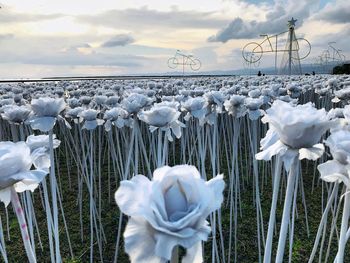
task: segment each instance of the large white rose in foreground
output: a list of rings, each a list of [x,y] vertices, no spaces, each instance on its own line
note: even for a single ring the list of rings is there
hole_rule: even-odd
[[[144,175],[138,175],[127,181],[123,181],[115,194],[116,201],[121,211],[130,217],[128,224],[124,233],[125,245],[125,250],[129,255],[132,262],[165,262],[171,258],[172,250],[178,245],[188,249],[185,257],[182,262],[202,262],[201,247],[201,242],[206,241],[211,230],[206,219],[210,213],[220,208],[223,198],[223,192],[224,186],[223,175],[219,175],[207,182],[202,179],[198,171],[194,166],[184,165],[171,167],[165,166],[154,171],[152,182]]]
[[[277,100],[273,104],[266,112],[265,116],[262,118],[262,122],[269,123],[269,130],[261,143],[261,147],[262,151],[256,155],[256,159],[261,160],[270,160],[273,155],[280,154],[288,171],[291,163],[292,157],[298,155],[300,159],[308,159],[315,160],[323,154],[324,150],[323,144],[318,143],[320,140],[322,135],[335,124],[336,120],[329,120],[326,111],[323,109],[317,110],[311,103],[295,106],[285,102]]]
[[[0,200],[5,203],[5,206],[7,206],[11,199],[11,187],[15,188],[16,192],[22,192],[26,190],[34,190],[43,179],[47,173],[47,172],[40,170],[30,170],[32,164],[32,160],[30,152],[30,148],[23,142],[19,142],[15,143],[11,142],[0,142]]]

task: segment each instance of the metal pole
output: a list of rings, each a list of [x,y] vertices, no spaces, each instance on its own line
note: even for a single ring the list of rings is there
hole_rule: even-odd
[[[289,47],[289,59],[288,57],[289,61],[287,62],[289,62],[288,67],[288,74],[291,75],[292,58],[292,44],[293,38],[294,28],[292,25],[289,29],[290,38],[289,39],[290,42]]]
[[[277,75],[278,74],[277,69],[277,47],[278,35],[276,35],[275,51],[275,74]]]

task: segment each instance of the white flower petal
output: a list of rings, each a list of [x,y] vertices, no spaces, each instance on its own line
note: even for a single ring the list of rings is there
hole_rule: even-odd
[[[223,191],[225,187],[225,183],[223,179],[223,174],[220,174],[218,175],[206,183],[206,184],[213,192],[215,197],[213,201],[212,208],[211,206],[212,211],[210,212],[212,212],[220,208],[223,201]]]
[[[56,121],[56,118],[54,117],[33,117],[29,122],[33,130],[39,130],[43,132],[47,132],[51,130],[54,126]]]
[[[346,167],[335,160],[331,160],[317,166],[318,171],[319,170],[321,179],[327,182],[342,182],[349,187],[350,187],[350,182]]]
[[[299,160],[305,159],[312,160],[316,160],[322,156],[324,152],[324,145],[322,144],[317,144],[310,148],[303,148],[299,149]]]
[[[132,263],[164,263],[167,261],[155,255],[155,248],[154,231],[150,225],[143,219],[138,217],[131,217],[129,220],[124,233],[125,251],[129,256]]]
[[[151,192],[152,182],[148,180],[148,178],[142,175],[135,175],[131,180],[127,180],[121,181],[120,186],[115,194],[115,199],[121,211],[125,214],[131,216],[142,216],[148,211],[150,202],[151,202],[150,198]]]
[[[171,168],[172,167],[166,166],[162,166],[164,167],[157,168],[153,173],[153,179],[151,180],[156,180],[161,181],[166,174]]]
[[[255,158],[258,160],[263,160],[268,161],[266,160],[271,160],[272,156],[273,156],[278,154],[283,155],[287,152],[288,148],[289,147],[285,145],[279,140],[267,148],[260,152],[255,155]]]
[[[4,204],[6,208],[7,207],[11,200],[11,188],[9,187],[5,188],[0,190],[0,202],[1,200]]]
[[[155,236],[156,238],[155,253],[158,257],[168,259],[166,260],[170,260],[171,258],[173,249],[178,245],[178,242],[176,237],[172,237],[172,236],[161,233],[156,233]]]

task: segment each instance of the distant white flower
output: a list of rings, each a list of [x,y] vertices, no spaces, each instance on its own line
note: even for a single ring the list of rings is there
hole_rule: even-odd
[[[106,111],[104,115],[104,119],[106,120],[105,125],[106,132],[111,130],[111,126],[114,125],[118,127],[118,128],[122,128],[125,126],[132,127],[133,121],[133,120],[128,112],[122,108],[118,107],[119,108],[113,108],[111,109]]]
[[[20,124],[24,122],[28,117],[31,111],[29,107],[25,106],[10,105],[3,107],[3,113],[1,114],[2,118],[12,124]]]
[[[116,201],[121,211],[130,217],[124,233],[125,245],[125,250],[130,257],[132,263],[141,262],[164,263],[171,258],[172,250],[178,245],[187,249],[187,254],[182,262],[194,262],[192,256],[199,255],[195,262],[202,262],[201,250],[202,250],[201,242],[206,241],[211,230],[206,219],[212,212],[220,208],[223,200],[223,190],[225,185],[221,174],[207,182],[203,181],[196,167],[185,165],[171,167],[165,166],[154,171],[152,182],[144,175],[138,175],[127,181],[122,181],[119,188],[115,194]]]
[[[214,110],[215,111],[218,113],[222,113],[222,110],[225,99],[226,99],[224,94],[222,92],[218,91],[211,91],[204,94],[204,99],[205,97],[208,103],[208,104],[215,107]]]
[[[142,109],[147,106],[151,105],[152,101],[153,100],[148,97],[144,95],[135,93],[130,95],[127,98],[123,99],[122,104],[123,108],[129,112],[130,114],[137,113]]]
[[[345,100],[350,100],[350,87],[346,87],[348,88],[344,88],[340,90],[334,91],[335,98],[332,99],[332,102],[337,103],[341,101],[342,100],[347,101]]]
[[[186,126],[178,120],[181,113],[175,109],[171,107],[165,106],[155,106],[147,111],[143,111],[138,114],[139,119],[145,122],[150,125],[150,131],[152,132],[158,129],[165,131],[169,141],[173,140],[171,133],[171,130],[177,138],[181,138],[181,128]]]
[[[224,104],[225,108],[228,113],[234,117],[238,118],[244,116],[245,112],[246,114],[246,109],[244,104],[245,96],[237,95],[232,95],[229,100],[226,100]]]
[[[303,105],[293,106],[288,103],[281,101],[275,101],[271,107],[267,110],[265,115],[262,119],[262,123],[269,123],[269,130],[262,142],[262,151],[256,155],[256,159],[261,160],[270,160],[273,155],[279,154],[283,158],[286,169],[289,170],[293,156],[299,156],[299,159],[310,159],[315,160],[323,154],[324,150],[323,144],[318,143],[324,133],[334,125],[335,121],[330,121],[325,110],[324,109],[318,110],[309,103]]]
[[[245,105],[248,110],[249,118],[252,120],[256,120],[262,115],[262,111],[259,109],[262,105],[263,104],[263,100],[260,98],[246,98],[245,101]]]
[[[11,199],[11,187],[14,187],[17,192],[22,192],[26,190],[34,191],[38,185],[43,179],[48,172],[41,170],[30,170],[32,164],[32,160],[30,152],[30,148],[23,142],[19,142],[15,143],[11,142],[0,142],[0,200],[7,206]]]
[[[62,98],[58,99],[52,98],[40,98],[38,99],[33,99],[31,103],[31,107],[33,112],[33,116],[28,120],[31,126],[35,130],[39,130],[43,132],[47,132],[51,130],[54,126],[57,119],[64,121],[66,125],[70,128],[69,124],[59,115],[65,108],[66,104]]]
[[[184,118],[187,122],[192,116],[198,119],[202,126],[205,122],[205,118],[208,111],[207,106],[208,108],[208,103],[204,98],[200,97],[193,98],[189,97],[186,101],[182,102],[181,107],[182,105],[182,110],[187,112],[186,116]]]
[[[98,126],[103,124],[104,122],[104,120],[97,118],[98,111],[93,109],[86,109],[88,110],[81,111],[78,115],[79,119],[80,117],[80,122],[84,122],[83,129],[92,130],[96,128]]]
[[[69,118],[73,119],[74,123],[78,123],[79,122],[79,118],[78,115],[85,109],[81,107],[74,107],[76,108],[68,109],[66,112],[65,118]]]
[[[26,143],[29,147],[31,151],[31,155],[34,166],[38,169],[43,170],[49,172],[49,169],[51,165],[49,148],[50,148],[49,136],[47,135],[31,135],[27,137]],[[59,146],[61,142],[60,141],[56,139],[56,135],[54,133],[53,135],[53,147],[54,149],[58,147]]]

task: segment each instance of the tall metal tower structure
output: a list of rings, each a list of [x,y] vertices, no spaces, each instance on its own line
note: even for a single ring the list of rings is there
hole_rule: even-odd
[[[297,75],[302,73],[300,61],[299,50],[299,44],[295,34],[295,24],[297,20],[292,17],[292,19],[288,21],[288,35],[282,59],[279,73],[282,74],[289,74],[287,75],[295,74]]]

